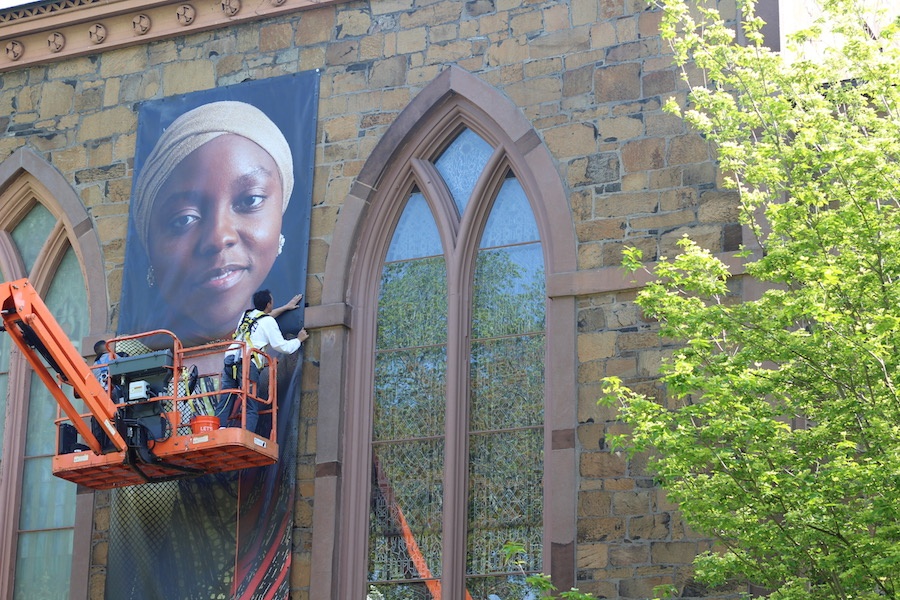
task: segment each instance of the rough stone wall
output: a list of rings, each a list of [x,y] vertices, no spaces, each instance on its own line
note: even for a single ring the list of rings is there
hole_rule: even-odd
[[[319,303],[327,253],[342,202],[371,151],[397,115],[447,64],[455,64],[495,86],[526,114],[553,157],[567,192],[577,239],[580,271],[601,274],[618,265],[624,244],[639,246],[650,260],[673,252],[675,242],[686,233],[714,251],[734,250],[740,242],[734,196],[721,190],[709,145],[660,107],[668,95],[685,96],[658,34],[660,15],[641,0],[377,0],[317,8],[288,16],[0,74],[0,158],[26,144],[40,153],[68,179],[92,215],[104,249],[109,295],[115,309],[120,294],[138,107],[142,101],[303,70],[322,69],[307,301]],[[651,597],[654,585],[688,582],[691,557],[708,546],[688,529],[638,459],[630,462],[609,451],[603,440],[620,427],[611,411],[596,406],[601,376],[617,375],[652,393],[661,358],[668,352],[633,304],[634,290],[588,290],[578,297],[577,356],[579,488],[577,512],[577,582],[580,588],[607,597]],[[308,599],[318,379],[315,336],[307,353],[304,377],[303,422],[291,598]],[[102,599],[108,497],[98,494],[90,598]]]

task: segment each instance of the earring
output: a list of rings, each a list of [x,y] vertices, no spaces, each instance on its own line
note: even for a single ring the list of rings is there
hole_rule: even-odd
[[[285,238],[283,234],[279,234],[279,241],[278,250],[277,254],[279,255],[282,253],[284,244],[285,242]]]
[[[155,275],[154,270],[152,265],[148,267],[146,278],[147,286],[151,288],[155,287],[156,282],[155,279]]]

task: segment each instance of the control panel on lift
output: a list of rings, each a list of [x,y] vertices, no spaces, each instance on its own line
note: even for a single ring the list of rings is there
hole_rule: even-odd
[[[174,358],[171,349],[154,351],[140,355],[118,358],[108,364],[111,395],[114,402],[124,404],[116,411],[121,417],[120,422],[137,424],[144,428],[153,439],[163,439],[166,428],[166,421],[162,414],[162,403],[153,399],[166,395],[174,374]]]

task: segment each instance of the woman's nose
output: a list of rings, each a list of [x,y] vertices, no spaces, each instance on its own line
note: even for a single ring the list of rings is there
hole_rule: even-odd
[[[200,253],[204,255],[217,253],[231,246],[235,245],[238,241],[238,234],[235,221],[232,215],[226,210],[217,210],[207,220],[200,246]]]

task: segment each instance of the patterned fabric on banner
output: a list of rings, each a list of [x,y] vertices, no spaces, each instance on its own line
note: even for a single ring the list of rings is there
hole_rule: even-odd
[[[161,329],[173,330],[185,346],[229,338],[243,311],[251,307],[250,296],[259,289],[270,289],[278,307],[305,290],[319,81],[319,72],[306,72],[143,103],[140,108],[135,166],[118,335]],[[302,350],[292,355],[278,356],[278,462],[271,466],[117,489],[110,493],[109,552],[105,598],[111,600],[172,598],[181,600],[238,599],[288,599],[300,411]],[[287,311],[276,319],[286,338],[295,337],[303,325],[303,303],[298,309]],[[264,436],[271,430],[271,419],[261,414],[257,431]],[[224,215],[232,220],[225,225],[214,220]]]

